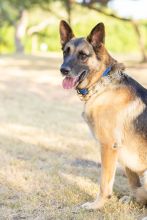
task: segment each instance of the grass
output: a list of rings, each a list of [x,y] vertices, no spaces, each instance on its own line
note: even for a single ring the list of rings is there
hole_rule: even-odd
[[[129,195],[127,180],[122,169],[118,167],[114,189],[114,195],[101,211],[89,212],[81,209],[77,210],[77,206],[87,201],[94,200],[99,189],[98,184],[100,173],[100,162],[99,147],[90,136],[88,128],[81,116],[83,105],[76,95],[74,91],[64,91],[61,86],[61,77],[58,70],[62,59],[51,56],[47,57],[33,56],[4,56],[0,58],[0,121],[1,121],[0,134],[0,220],[7,220],[25,219],[30,220],[69,220],[73,219],[80,220],[116,220],[133,220],[140,219],[147,214],[147,210],[139,206],[135,201],[128,204],[123,204],[119,202],[119,198],[124,195]],[[129,73],[134,73],[134,75],[140,82],[147,83],[146,68],[146,64],[142,65],[130,63]]]

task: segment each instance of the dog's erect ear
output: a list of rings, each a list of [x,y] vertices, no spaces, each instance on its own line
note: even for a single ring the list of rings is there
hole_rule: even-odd
[[[66,43],[74,37],[74,35],[71,28],[66,21],[62,20],[60,22],[60,28],[59,29],[60,33],[60,37],[62,48],[64,47]]]
[[[97,47],[102,43],[104,43],[105,39],[105,28],[103,23],[98,23],[92,30],[90,34],[88,35],[87,39],[90,44],[92,44],[93,47]]]

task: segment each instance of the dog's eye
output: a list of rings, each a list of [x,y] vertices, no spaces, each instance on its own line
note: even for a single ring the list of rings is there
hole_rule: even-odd
[[[67,47],[63,52],[64,56],[69,54],[70,52],[70,47]]]
[[[88,55],[85,53],[81,51],[79,52],[79,56],[82,61],[86,60],[87,57],[88,59]]]

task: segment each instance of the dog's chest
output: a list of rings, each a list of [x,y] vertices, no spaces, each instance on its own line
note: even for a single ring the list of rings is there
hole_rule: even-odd
[[[106,133],[107,130],[110,130],[109,134],[113,130],[112,125],[113,127],[114,122],[110,123],[110,119],[108,118],[111,118],[111,121],[114,121],[113,117],[110,117],[111,113],[109,111],[109,107],[103,106],[103,107],[100,105],[95,105],[94,103],[91,105],[85,105],[84,111],[83,111],[82,115],[85,121],[88,125],[94,137],[99,141],[102,141],[100,140],[103,135],[102,134]]]
[[[90,130],[93,137],[96,138],[94,130],[94,123],[91,117],[88,116],[84,110],[82,113],[82,116],[87,125],[88,125],[89,129]]]

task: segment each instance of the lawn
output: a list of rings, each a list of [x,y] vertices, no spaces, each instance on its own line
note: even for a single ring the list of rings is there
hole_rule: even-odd
[[[92,138],[87,126],[81,116],[83,107],[83,103],[79,100],[74,91],[67,91],[63,90],[61,84],[62,78],[59,73],[59,67],[61,63],[61,57],[57,55],[39,56],[0,56],[0,119],[1,123],[0,132],[0,220],[20,220],[22,219],[33,220],[131,220],[142,219],[142,217],[147,215],[147,211],[144,207],[140,207],[134,200],[129,204],[123,204],[118,200],[124,195],[129,195],[128,182],[122,168],[118,165],[114,187],[114,195],[101,211],[88,211],[76,208],[85,202],[94,200],[99,189],[98,182],[100,175],[100,163],[99,146]],[[136,62],[126,62],[128,68],[128,72],[136,78],[147,87],[147,64],[139,64]],[[119,57],[122,61],[125,58]]]

